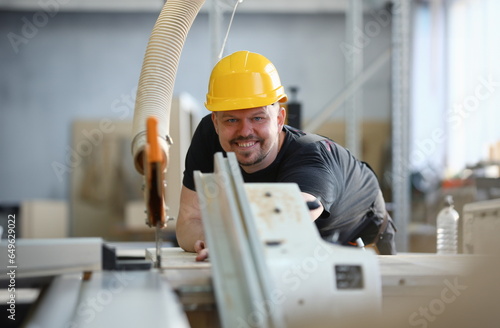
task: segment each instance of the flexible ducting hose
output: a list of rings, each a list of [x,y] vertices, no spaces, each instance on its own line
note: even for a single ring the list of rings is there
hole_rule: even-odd
[[[160,145],[165,155],[165,159],[168,160],[170,111],[175,78],[182,49],[189,30],[205,0],[168,0],[164,6],[158,18],[152,31],[146,51],[140,76],[135,106],[133,122],[133,130],[132,153],[136,169],[143,175],[143,153],[146,142],[146,125],[147,117],[152,116],[158,119],[158,132],[160,140]]]

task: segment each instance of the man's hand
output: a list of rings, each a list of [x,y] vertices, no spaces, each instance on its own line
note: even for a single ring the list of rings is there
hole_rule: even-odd
[[[208,249],[205,244],[205,242],[201,240],[197,240],[195,243],[194,248],[195,252],[199,255],[196,256],[196,261],[203,261],[208,258]]]

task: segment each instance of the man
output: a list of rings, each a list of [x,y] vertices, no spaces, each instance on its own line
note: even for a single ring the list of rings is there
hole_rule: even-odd
[[[194,135],[187,154],[176,233],[179,244],[184,250],[198,253],[197,260],[204,260],[209,254],[205,247],[201,214],[195,189],[193,172],[197,170],[206,173],[213,173],[213,155],[218,152],[234,152],[240,165],[245,182],[292,182],[297,183],[306,202],[311,205],[310,215],[324,239],[346,245],[376,243],[381,254],[395,254],[393,222],[386,212],[384,201],[375,175],[366,164],[355,159],[346,149],[326,138],[306,133],[285,125],[286,110],[279,104],[288,101],[275,66],[262,55],[241,50],[220,60],[212,71],[205,106],[213,113],[203,118]]]

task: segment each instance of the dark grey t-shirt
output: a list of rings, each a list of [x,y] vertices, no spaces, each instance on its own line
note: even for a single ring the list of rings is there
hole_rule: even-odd
[[[307,137],[311,135],[286,125],[283,128],[286,134],[283,144],[274,162],[265,169],[249,174],[241,170],[244,182],[290,182],[297,183],[301,191],[315,196],[322,204],[325,210],[315,222],[322,236],[328,239],[337,229],[341,234],[355,227],[372,205],[379,192],[379,185],[375,175],[368,166],[351,155],[349,151],[327,138]],[[206,115],[202,120],[196,130],[186,157],[185,170],[183,180],[184,186],[195,191],[193,172],[198,170],[204,173],[213,173],[213,155],[218,152],[224,152],[221,146],[210,116]]]

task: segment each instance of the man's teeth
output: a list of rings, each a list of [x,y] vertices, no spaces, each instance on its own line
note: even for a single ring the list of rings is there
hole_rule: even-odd
[[[254,145],[256,143],[254,142],[249,142],[245,143],[238,143],[238,146],[241,147],[250,147]]]

